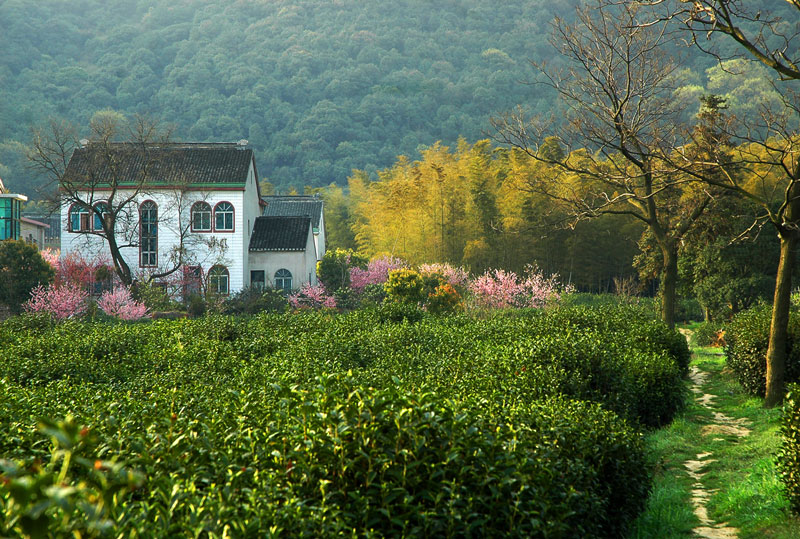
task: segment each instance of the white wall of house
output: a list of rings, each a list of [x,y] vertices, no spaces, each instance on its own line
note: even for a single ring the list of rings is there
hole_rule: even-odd
[[[240,254],[243,265],[243,274],[242,287],[249,286],[250,282],[249,251],[249,245],[255,221],[261,214],[259,189],[257,183],[256,172],[253,164],[251,164],[243,197],[243,208],[242,217],[244,226],[243,227],[242,242]]]
[[[191,207],[195,202],[204,201],[214,208],[219,202],[230,202],[234,208],[234,230],[230,232],[185,232],[184,244],[188,252],[187,264],[201,266],[205,274],[213,265],[224,265],[229,271],[231,293],[240,290],[249,280],[246,254],[251,230],[246,230],[248,218],[252,222],[252,209],[244,203],[246,196],[253,198],[258,196],[239,189],[190,190],[181,194],[174,191],[162,189],[140,193],[135,199],[136,204],[131,206],[128,218],[117,222],[117,241],[121,244],[134,243],[138,246],[120,249],[133,274],[143,277],[170,269],[174,264],[170,259],[170,253],[180,245],[181,230],[189,226],[191,215]],[[147,200],[155,202],[158,208],[158,266],[154,268],[140,267],[138,240],[138,207]],[[61,246],[62,254],[78,252],[89,258],[100,256],[111,260],[107,242],[96,234],[69,231],[69,205],[61,208],[62,225]],[[120,199],[132,193],[119,192]],[[101,201],[103,196],[96,192],[95,199]],[[211,247],[213,239],[222,246]]]
[[[315,242],[315,246],[317,254],[317,259],[321,260],[324,255],[326,251],[326,236],[325,231],[324,210],[320,218],[319,226],[314,238]]]

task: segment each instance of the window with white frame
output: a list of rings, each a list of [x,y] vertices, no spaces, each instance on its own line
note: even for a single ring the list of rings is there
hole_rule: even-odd
[[[221,202],[216,205],[214,211],[215,227],[215,231],[234,231],[234,209],[232,204],[228,202]]]
[[[251,270],[250,275],[250,279],[251,287],[256,288],[260,290],[265,287],[265,270]]]
[[[212,212],[211,206],[205,202],[197,202],[192,206],[191,213],[191,229],[195,232],[209,232],[212,228],[211,220]]]
[[[216,294],[225,295],[229,294],[229,272],[227,268],[220,265],[216,265],[211,268],[208,273],[208,290]]]
[[[110,212],[110,208],[107,202],[99,202],[94,205],[94,212],[93,210],[94,217],[93,222],[94,220],[94,231],[99,232],[103,232],[103,222],[109,219]]]
[[[70,207],[69,214],[69,232],[86,232],[91,230],[90,225],[90,215],[88,209],[78,204],[75,204]]]
[[[274,276],[274,285],[275,289],[283,291],[288,292],[292,290],[292,274],[286,269],[279,269]]]

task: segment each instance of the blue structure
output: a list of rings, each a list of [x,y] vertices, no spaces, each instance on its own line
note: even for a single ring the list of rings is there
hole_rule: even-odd
[[[18,194],[0,194],[0,241],[8,239],[18,240],[20,238],[21,210],[21,203],[28,200],[26,196]]]

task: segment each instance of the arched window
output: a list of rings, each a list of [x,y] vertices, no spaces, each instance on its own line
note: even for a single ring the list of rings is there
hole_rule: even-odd
[[[208,288],[210,292],[216,293],[221,295],[225,295],[229,294],[229,273],[227,268],[223,266],[218,265],[211,268],[208,273]]]
[[[292,291],[292,274],[286,269],[279,269],[274,276],[274,288],[277,290],[281,290],[287,292]]]
[[[196,202],[191,209],[191,230],[197,232],[206,232],[211,231],[211,220],[212,210],[210,205],[205,202]]]
[[[234,231],[234,207],[228,202],[221,202],[216,205],[214,210],[215,226],[215,231]]]
[[[110,208],[107,202],[99,202],[94,205],[94,220],[94,231],[103,231],[103,221],[108,219],[110,212]]]
[[[140,217],[140,241],[139,245],[140,255],[140,267],[153,267],[157,266],[157,254],[158,234],[157,230],[158,212],[156,204],[152,201],[146,201],[141,204],[139,209]]]
[[[90,230],[90,217],[89,212],[86,208],[76,204],[70,207],[69,216],[69,232],[82,232]]]

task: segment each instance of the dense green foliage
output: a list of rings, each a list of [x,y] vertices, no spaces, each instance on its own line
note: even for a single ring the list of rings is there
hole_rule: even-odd
[[[571,19],[575,0],[541,1],[510,0],[494,5],[476,0],[437,2],[406,0],[389,3],[296,1],[249,2],[92,0],[78,3],[65,0],[6,0],[0,7],[4,30],[0,36],[0,80],[5,94],[0,106],[0,174],[11,188],[33,194],[36,183],[24,166],[23,147],[30,140],[30,128],[58,116],[84,126],[95,111],[109,108],[127,113],[141,112],[174,124],[178,139],[207,141],[248,139],[256,150],[260,173],[284,190],[291,186],[343,184],[353,168],[371,173],[390,165],[398,154],[415,155],[420,145],[428,146],[439,140],[453,145],[459,136],[476,141],[487,128],[489,115],[523,104],[546,115],[554,110],[553,94],[542,87],[532,90],[518,81],[535,78],[527,60],[550,61],[554,53],[547,40],[551,18],[559,14]],[[748,78],[729,75],[740,70],[715,68],[713,59],[694,53],[680,96],[687,100],[687,113],[696,112],[697,96],[704,91],[730,95],[733,104],[756,109],[755,96],[771,91],[756,68],[747,68]]]
[[[766,358],[768,346],[771,315],[771,305],[762,304],[740,313],[732,319],[726,327],[725,339],[726,343],[725,350],[728,365],[732,370],[740,384],[749,392],[755,395],[764,396],[766,388]],[[800,346],[795,346],[800,340],[800,320],[797,309],[793,307],[789,318],[786,358],[786,371],[785,375],[787,383],[800,381]]]
[[[0,303],[15,312],[21,311],[22,304],[30,298],[31,292],[37,286],[45,286],[53,280],[55,272],[48,262],[43,259],[35,245],[21,240],[5,240],[0,242]]]
[[[214,317],[113,325],[70,321],[56,326],[46,318],[20,317],[0,325],[0,392],[3,396],[0,419],[9,428],[0,439],[0,458],[9,488],[0,487],[0,511],[6,515],[4,535],[29,523],[64,532],[106,525],[153,535],[200,533],[331,535],[355,530],[368,535],[463,535],[477,532],[523,536],[618,536],[642,507],[651,482],[639,436],[628,424],[659,425],[670,419],[681,403],[689,350],[680,336],[635,309],[575,309],[510,313],[477,321],[466,316],[434,317],[423,314],[394,323],[381,310],[332,315],[319,312],[246,318]],[[67,484],[58,504],[47,485]],[[47,509],[32,516],[33,500],[48,500]],[[37,430],[40,418],[68,418]],[[98,506],[109,489],[120,494]]]
[[[777,463],[787,496],[795,512],[800,514],[800,389],[800,385],[788,385],[788,392],[784,402],[784,410],[782,419],[781,430],[783,441],[777,459]]]

